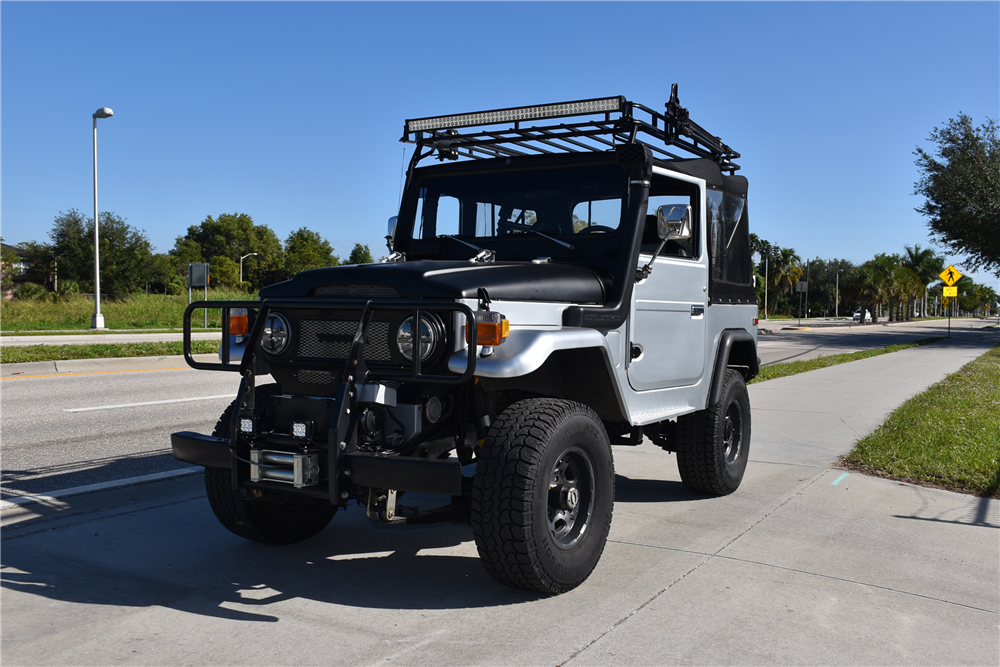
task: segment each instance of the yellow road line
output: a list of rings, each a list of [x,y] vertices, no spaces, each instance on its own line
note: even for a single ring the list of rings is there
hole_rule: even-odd
[[[124,373],[157,371],[176,370],[185,370],[191,368],[186,366],[184,367],[169,368],[147,369],[121,370],[113,371],[78,372],[72,373],[60,373],[40,375],[17,375],[5,376],[0,379],[4,380],[11,379],[24,379],[35,378],[58,377],[101,374]]]

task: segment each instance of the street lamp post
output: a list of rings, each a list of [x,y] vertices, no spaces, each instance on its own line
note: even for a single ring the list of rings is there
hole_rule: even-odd
[[[845,269],[838,269],[836,273],[836,288],[835,311],[835,319],[839,318],[839,276]]]
[[[259,253],[253,252],[247,254],[240,257],[240,282],[243,283],[243,262],[246,257],[253,256],[257,256]]]
[[[97,118],[108,118],[113,116],[113,112],[110,108],[102,107],[93,113],[93,146],[94,176],[94,222],[95,284],[95,311],[92,321],[92,329],[105,329],[104,319],[100,309],[100,275],[99,250],[98,190],[97,151]]]

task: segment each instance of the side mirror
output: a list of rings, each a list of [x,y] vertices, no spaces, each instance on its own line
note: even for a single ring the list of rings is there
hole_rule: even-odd
[[[387,235],[385,236],[386,244],[390,251],[391,251],[394,244],[394,238],[396,225],[398,216],[393,216],[388,219]]]
[[[664,205],[657,208],[657,230],[659,238],[664,241],[689,239],[692,235],[691,222],[692,210],[690,205]]]

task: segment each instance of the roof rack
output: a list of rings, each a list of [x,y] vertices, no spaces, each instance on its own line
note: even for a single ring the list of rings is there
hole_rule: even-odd
[[[622,144],[639,143],[648,147],[656,159],[708,158],[716,162],[722,170],[732,174],[741,167],[732,161],[740,157],[738,153],[690,119],[688,110],[679,105],[676,82],[663,114],[620,96],[406,120],[401,141],[417,145],[410,167],[436,153],[439,160],[478,159],[544,154],[606,151]],[[576,120],[525,126],[530,121],[546,121],[567,118]],[[480,129],[487,125],[509,125],[501,129]],[[686,154],[680,155],[667,148],[678,149]]]

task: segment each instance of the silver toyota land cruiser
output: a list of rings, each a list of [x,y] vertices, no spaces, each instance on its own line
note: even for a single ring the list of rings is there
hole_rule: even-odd
[[[612,517],[615,482],[612,447],[649,441],[676,455],[681,479],[693,495],[725,495],[739,488],[749,457],[751,416],[746,383],[758,373],[756,301],[749,241],[746,178],[735,175],[739,154],[697,125],[678,103],[676,84],[663,112],[617,97],[407,120],[402,140],[415,146],[398,215],[389,220],[389,262],[311,270],[261,290],[259,302],[194,302],[185,313],[185,356],[194,368],[240,372],[241,388],[212,435],[183,432],[171,435],[174,457],[205,467],[207,497],[219,521],[234,534],[263,543],[286,544],[310,538],[326,527],[338,509],[361,504],[374,521],[390,523],[464,522],[470,524],[484,567],[499,583],[543,593],[561,593],[580,585],[592,573],[605,547]],[[190,352],[191,313],[200,308],[223,309],[223,338],[219,363],[196,362]],[[406,506],[406,493],[445,496],[439,508]]]

